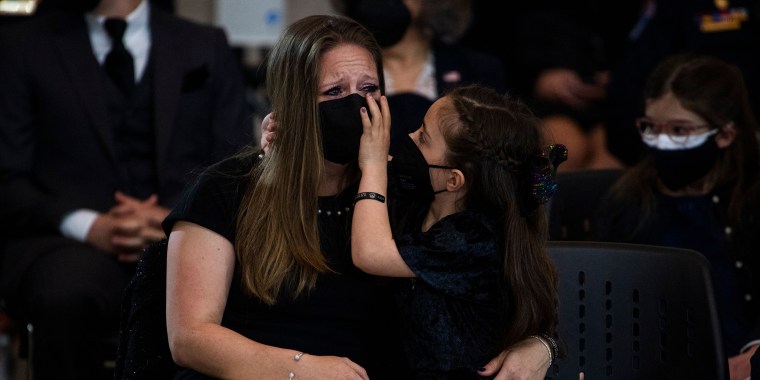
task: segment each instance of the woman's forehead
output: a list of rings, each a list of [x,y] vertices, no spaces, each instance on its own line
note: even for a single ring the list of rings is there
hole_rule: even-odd
[[[368,77],[377,80],[377,67],[371,53],[367,50],[358,45],[352,44],[340,44],[322,54],[321,61],[321,71],[320,82],[357,78],[365,79]]]

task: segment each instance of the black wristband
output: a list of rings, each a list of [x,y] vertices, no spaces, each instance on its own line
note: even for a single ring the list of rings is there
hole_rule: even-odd
[[[550,363],[550,365],[558,359],[560,354],[559,349],[557,342],[554,338],[549,335],[545,333],[542,333],[538,335],[540,336],[548,341],[550,345],[553,354],[552,363]]]
[[[354,202],[355,203],[361,200],[366,199],[370,199],[378,201],[382,203],[385,203],[385,196],[382,195],[378,193],[372,192],[359,192],[356,196]]]

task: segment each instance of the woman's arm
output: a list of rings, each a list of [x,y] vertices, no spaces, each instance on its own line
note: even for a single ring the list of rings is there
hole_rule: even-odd
[[[544,345],[536,339],[530,338],[526,338],[503,351],[484,366],[482,371],[478,371],[481,376],[493,376],[493,380],[521,379],[530,380],[542,380],[545,378],[549,364],[552,358]]]
[[[352,222],[352,258],[355,265],[365,272],[376,275],[399,277],[414,277],[414,273],[410,270],[401,257],[392,236],[389,220],[387,204],[373,199],[365,199],[356,201]],[[366,96],[372,116],[372,121],[364,108],[361,115],[364,128],[359,153],[359,166],[362,173],[358,193],[372,192],[387,196],[387,176],[388,154],[390,142],[390,113],[386,97],[381,97],[380,105],[370,96]]]
[[[218,378],[235,379],[257,378],[262,379],[286,379],[290,372],[300,377],[355,379],[369,379],[363,368],[346,358],[305,355],[296,360],[297,351],[260,344],[222,326],[221,322],[233,276],[235,264],[234,246],[224,237],[208,229],[189,222],[177,222],[169,237],[167,264],[167,299],[166,303],[167,329],[172,357],[177,364]]]

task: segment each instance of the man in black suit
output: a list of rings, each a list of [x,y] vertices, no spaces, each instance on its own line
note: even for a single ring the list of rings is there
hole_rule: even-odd
[[[74,1],[96,7],[88,12],[52,12],[7,27],[0,36],[0,235],[4,235],[0,288],[12,309],[34,325],[32,367],[35,378],[87,379],[100,377],[103,355],[114,358],[115,352],[103,353],[99,343],[104,335],[117,330],[122,292],[131,277],[142,247],[164,236],[160,224],[196,170],[231,153],[251,140],[252,125],[244,98],[244,82],[223,30],[195,24],[164,12],[143,0]],[[119,45],[125,65],[120,70],[128,79],[114,79],[105,67]],[[121,24],[123,38],[109,35],[112,24]],[[127,21],[106,21],[114,17]]]

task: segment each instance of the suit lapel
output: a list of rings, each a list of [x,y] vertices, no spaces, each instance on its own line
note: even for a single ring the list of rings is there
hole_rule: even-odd
[[[156,153],[159,175],[166,157],[166,153],[174,126],[181,88],[181,82],[183,73],[181,60],[182,56],[181,52],[175,50],[174,46],[171,42],[172,36],[176,31],[171,30],[170,21],[167,17],[154,7],[150,8],[152,43],[150,54],[150,59],[153,66],[154,113],[154,121],[156,140]]]
[[[54,49],[68,76],[69,83],[76,94],[81,99],[78,103],[83,106],[94,128],[101,139],[111,160],[115,159],[115,152],[113,132],[108,122],[106,93],[100,72],[101,68],[96,59],[91,47],[86,24],[82,16],[80,20],[66,20],[60,23],[60,27],[53,40]]]

